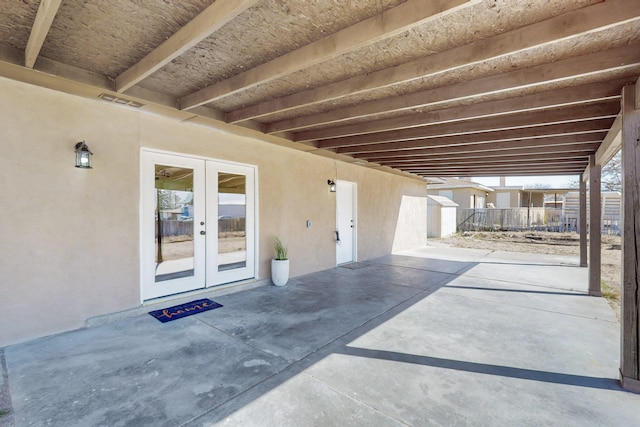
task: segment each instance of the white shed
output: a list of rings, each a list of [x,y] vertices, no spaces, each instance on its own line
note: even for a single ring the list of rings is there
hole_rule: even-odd
[[[427,195],[427,221],[428,225],[427,230],[427,237],[434,238],[441,238],[449,236],[456,233],[456,209],[459,205],[451,200],[443,196]]]

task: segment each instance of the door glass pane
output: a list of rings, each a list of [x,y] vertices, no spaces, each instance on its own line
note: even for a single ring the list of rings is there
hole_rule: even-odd
[[[219,172],[218,177],[218,271],[223,271],[245,267],[247,258],[246,249],[246,176],[242,175]]]
[[[159,282],[194,275],[193,200],[193,169],[160,165],[155,165],[156,208],[155,213],[155,260],[156,264],[155,281]]]

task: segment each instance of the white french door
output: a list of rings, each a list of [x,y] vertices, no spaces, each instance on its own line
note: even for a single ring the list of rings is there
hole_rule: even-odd
[[[142,299],[146,300],[251,278],[255,277],[255,171],[253,167],[222,162],[143,150],[141,156],[141,275]]]

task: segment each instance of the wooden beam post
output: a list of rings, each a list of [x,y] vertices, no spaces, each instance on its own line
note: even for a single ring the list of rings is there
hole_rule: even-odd
[[[640,111],[637,98],[638,81],[635,85],[624,86],[622,93],[622,155],[623,195],[622,202],[623,206],[622,225],[622,272],[621,307],[621,342],[620,375],[621,384],[624,388],[634,392],[640,393],[640,341],[639,337],[640,329],[640,285],[638,260],[640,259],[640,196]]]
[[[579,224],[580,246],[580,266],[585,267],[588,265],[587,260],[587,232],[586,187],[586,182],[583,180],[581,174],[579,177],[580,186],[579,193]]]
[[[601,213],[601,165],[595,163],[595,155],[591,155],[589,159],[589,199],[590,197],[589,211],[589,295],[594,296],[601,296]]]

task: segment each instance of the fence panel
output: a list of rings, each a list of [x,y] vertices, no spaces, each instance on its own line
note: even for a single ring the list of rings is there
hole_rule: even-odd
[[[166,220],[161,220],[162,228],[162,233],[163,237],[182,236],[186,236],[193,235],[193,221]],[[155,229],[156,231],[156,239],[157,237],[157,225]]]
[[[551,231],[568,231],[572,224],[565,219],[561,209],[549,209],[541,207],[534,207],[528,208],[515,208],[497,209],[493,208],[477,209],[462,209],[458,210],[458,231],[515,231],[528,230]]]

